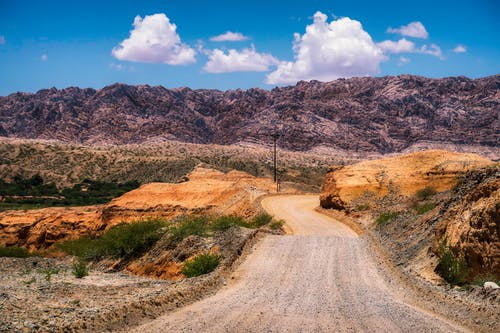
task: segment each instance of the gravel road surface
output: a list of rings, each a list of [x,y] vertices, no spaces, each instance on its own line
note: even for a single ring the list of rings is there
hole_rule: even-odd
[[[215,295],[188,306],[167,314],[133,329],[134,332],[351,332],[462,332],[466,330],[430,312],[405,303],[400,295],[405,294],[403,288],[383,278],[364,244],[351,229],[331,218],[314,211],[319,202],[317,196],[280,196],[266,198],[262,203],[265,209],[276,217],[284,219],[293,233],[285,236],[268,236],[256,244],[253,251],[234,273],[228,285]]]

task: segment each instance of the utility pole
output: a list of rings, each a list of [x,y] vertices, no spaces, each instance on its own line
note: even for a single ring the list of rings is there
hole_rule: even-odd
[[[277,140],[279,137],[280,136],[277,131],[276,126],[274,128],[274,132],[272,135],[273,139],[274,151],[273,158],[274,176],[274,182],[277,183]]]

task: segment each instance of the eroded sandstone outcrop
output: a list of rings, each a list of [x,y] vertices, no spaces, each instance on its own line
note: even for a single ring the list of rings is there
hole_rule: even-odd
[[[210,169],[199,167],[188,175],[186,181],[182,183],[154,183],[146,184],[115,199],[106,205],[68,208],[48,208],[36,210],[20,211],[8,211],[0,213],[0,246],[22,246],[34,250],[44,249],[59,241],[85,236],[95,237],[111,226],[124,222],[159,218],[170,219],[183,214],[233,214],[245,217],[255,214],[257,210],[256,199],[275,190],[275,185],[270,179],[258,178],[243,172],[233,171],[226,173]]]
[[[452,192],[449,199],[445,201],[438,215],[433,217],[430,223],[434,220],[438,221],[433,249],[436,253],[439,245],[442,240],[447,238],[456,255],[465,259],[469,272],[469,280],[481,275],[494,275],[498,280],[500,276],[500,166],[497,165],[493,167],[469,171],[458,185]]]
[[[476,154],[463,154],[437,150],[431,150],[408,154],[400,156],[375,160],[364,161],[351,165],[333,168],[328,172],[324,181],[320,198],[321,206],[327,208],[346,209],[352,201],[364,195],[369,194],[381,197],[391,192],[407,196],[412,196],[419,190],[426,187],[430,187],[439,192],[450,189],[456,182],[459,176],[468,170],[488,165],[493,162]]]

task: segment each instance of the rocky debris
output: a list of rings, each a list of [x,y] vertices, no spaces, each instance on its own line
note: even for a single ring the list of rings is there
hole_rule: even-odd
[[[404,196],[412,196],[419,190],[429,186],[439,192],[450,189],[456,182],[459,176],[467,170],[492,164],[490,160],[474,154],[465,154],[435,150],[417,152],[395,157],[364,161],[350,165],[331,168],[326,175],[321,192],[320,200],[322,208],[346,209],[354,200],[371,194],[375,199],[388,195],[400,194]]]
[[[440,243],[444,238],[448,240],[456,255],[465,259],[469,270],[469,281],[477,276],[492,274],[500,280],[500,166],[496,165],[489,167],[467,172],[450,194],[449,198],[442,205],[438,213],[429,219],[428,223],[437,225],[433,249],[435,253]]]
[[[188,175],[185,182],[172,184],[166,183],[153,183],[144,185],[113,200],[109,204],[98,206],[63,208],[48,208],[37,210],[0,212],[0,246],[20,246],[35,250],[45,249],[59,241],[85,236],[94,237],[118,223],[157,218],[171,219],[180,215],[191,214],[214,214],[226,215],[235,214],[242,217],[250,217],[258,211],[255,201],[258,197],[275,191],[275,185],[271,180],[252,176],[243,172],[233,171],[226,173],[210,169],[199,167]],[[296,190],[284,187],[283,192],[293,192]]]
[[[258,237],[259,230],[232,228],[224,232],[220,232],[211,239],[206,239],[195,236],[188,237],[172,248],[161,241],[142,257],[133,261],[123,272],[109,272],[109,266],[105,263],[92,263],[89,276],[79,280],[71,275],[72,257],[66,257],[61,259],[33,257],[23,259],[15,258],[0,258],[0,332],[15,332],[36,331],[51,332],[100,331],[119,330],[148,318],[150,319],[200,299],[226,284],[226,278],[234,267],[235,262]],[[166,277],[173,266],[168,260],[160,264],[161,259],[170,255],[170,260],[180,262],[200,252],[205,252],[210,247],[216,249],[223,257],[221,264],[214,272],[187,280],[177,273],[175,281],[156,279]],[[129,275],[126,271],[140,273],[141,268],[144,276]],[[49,281],[46,277],[48,270],[52,272]],[[133,264],[136,270],[131,269]]]
[[[495,282],[489,281],[488,281],[484,283],[483,286],[484,289],[489,289],[493,290],[500,289],[500,285],[499,287]]]
[[[293,150],[309,150],[313,148],[330,147],[352,152],[400,152],[415,145],[420,149],[452,144],[457,148],[469,146],[491,148],[492,158],[499,158],[498,145],[500,141],[498,111],[500,107],[500,75],[473,80],[463,77],[432,79],[409,75],[394,76],[339,79],[331,82],[301,81],[295,86],[275,88],[271,91],[260,89],[218,91],[214,90],[166,89],[160,86],[114,84],[98,90],[72,87],[60,90],[54,88],[41,90],[34,94],[16,93],[0,98],[0,136],[21,138],[54,139],[66,142],[118,144],[173,140],[196,143],[212,143],[226,145],[242,142],[262,144],[272,142],[271,134],[277,122],[281,130],[280,146]]]

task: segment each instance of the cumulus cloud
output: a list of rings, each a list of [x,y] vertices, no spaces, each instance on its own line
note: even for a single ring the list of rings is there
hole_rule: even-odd
[[[405,26],[402,26],[399,28],[394,29],[390,27],[387,30],[388,33],[394,33],[399,34],[403,36],[426,39],[428,38],[428,33],[426,29],[423,24],[419,21],[415,21],[417,22],[412,22]]]
[[[410,62],[410,59],[406,57],[402,56],[399,59],[398,66],[403,66]]]
[[[415,48],[415,44],[412,42],[404,38],[403,38],[396,42],[388,40],[381,42],[377,44],[384,52],[389,53],[409,53],[413,52]]]
[[[249,71],[255,71],[257,72],[268,71],[270,66],[277,65],[279,61],[270,54],[256,52],[253,44],[251,48],[246,48],[241,51],[230,49],[226,54],[223,50],[215,49],[207,52],[208,57],[208,61],[203,69],[207,72],[212,73],[240,72]]]
[[[164,13],[148,15],[144,17],[136,16],[133,23],[134,29],[130,31],[130,36],[121,42],[119,46],[113,48],[112,55],[119,60],[125,60],[137,62],[152,63],[163,63],[171,65],[180,65],[194,63],[196,51],[182,42],[176,31],[177,27],[174,23],[171,23],[168,17]]]
[[[248,37],[238,32],[234,32],[228,31],[226,33],[212,37],[211,36],[210,40],[216,42],[233,41],[231,42],[239,41],[243,41],[248,40]]]
[[[457,45],[453,50],[453,52],[458,53],[466,53],[467,51],[467,47],[464,45]]]
[[[47,53],[46,55],[45,53],[41,55],[40,59],[43,61],[48,61],[48,58]]]
[[[6,44],[5,43],[5,37],[2,35],[0,35],[0,45]]]
[[[420,53],[431,55],[439,58],[444,61],[444,57],[443,57],[441,48],[438,45],[434,44],[429,45],[431,46],[425,45],[424,45],[417,51]]]
[[[346,17],[335,20],[328,23],[326,15],[318,11],[314,14],[313,23],[306,27],[306,31],[302,36],[296,32],[293,48],[295,55],[294,61],[281,61],[276,70],[267,75],[266,82],[270,84],[279,84],[294,83],[300,80],[310,80],[315,79],[323,81],[330,81],[341,77],[364,76],[379,73],[379,64],[387,58],[379,47],[375,44],[368,33],[364,31],[360,22]]]

